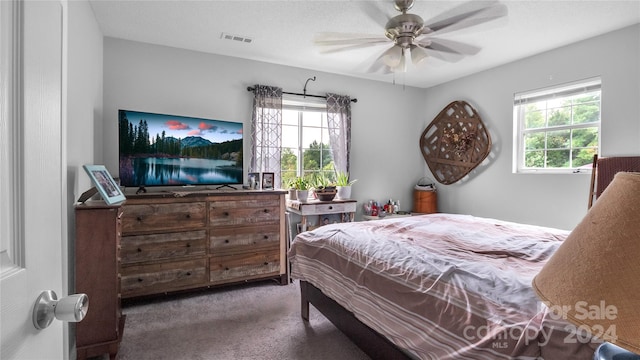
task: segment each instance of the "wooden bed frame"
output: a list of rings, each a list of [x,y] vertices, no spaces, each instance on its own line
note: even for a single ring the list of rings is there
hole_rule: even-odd
[[[309,322],[309,304],[312,304],[317,309],[362,350],[373,359],[411,359],[411,357],[392,343],[386,338],[359,321],[352,313],[348,311],[313,285],[305,281],[300,281],[301,301],[301,315],[304,320]]]

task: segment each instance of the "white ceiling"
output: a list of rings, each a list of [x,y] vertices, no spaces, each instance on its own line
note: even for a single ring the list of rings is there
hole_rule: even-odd
[[[394,75],[369,73],[367,69],[388,45],[323,55],[312,41],[318,32],[358,33],[384,36],[384,26],[387,18],[400,14],[393,7],[393,1],[341,1],[265,0],[261,1],[179,0],[160,1],[140,0],[115,1],[111,0],[89,0],[102,32],[106,36],[260,61],[393,83]],[[616,1],[587,1],[583,0],[561,1],[502,1],[508,8],[508,16],[496,21],[449,33],[441,37],[480,46],[483,50],[454,64],[431,58],[420,69],[410,66],[406,74],[395,74],[395,79],[406,85],[426,88],[461,77],[634,24],[640,23],[640,0]],[[465,7],[466,1],[418,1],[409,12],[422,16],[427,24],[434,18],[452,9]],[[221,39],[222,32],[252,38],[252,43]]]

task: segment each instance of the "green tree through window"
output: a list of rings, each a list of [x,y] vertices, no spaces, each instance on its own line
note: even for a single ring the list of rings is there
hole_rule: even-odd
[[[283,145],[281,159],[282,182],[285,187],[294,179],[299,176],[310,181],[314,178],[322,174],[330,180],[335,180],[334,165],[330,148],[326,116],[326,110],[324,106],[307,109],[298,107],[288,107],[284,105],[283,110]]]
[[[518,158],[518,170],[536,169],[574,169],[591,164],[594,155],[598,153],[600,122],[601,91],[599,81],[590,85],[587,91],[579,91],[585,87],[576,86],[575,90],[563,88],[560,94],[554,94],[552,90],[543,95],[536,94],[529,97],[523,96],[520,103],[516,99],[515,112],[517,119],[517,131],[518,147],[513,151]]]

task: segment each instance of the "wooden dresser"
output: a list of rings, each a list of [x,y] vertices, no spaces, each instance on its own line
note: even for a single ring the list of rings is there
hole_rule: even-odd
[[[284,191],[263,191],[229,190],[225,191],[199,191],[184,193],[162,192],[128,196],[123,208],[120,270],[123,299],[240,282],[249,280],[274,278],[283,284],[287,283],[285,222],[284,211],[285,206]]]
[[[121,312],[120,284],[119,273],[119,253],[121,229],[122,206],[107,206],[103,201],[90,201],[75,206],[75,292],[88,294],[89,300],[89,308],[85,317],[82,321],[75,324],[77,356],[79,360],[108,353],[111,359],[116,358],[120,342],[122,338],[125,318]]]

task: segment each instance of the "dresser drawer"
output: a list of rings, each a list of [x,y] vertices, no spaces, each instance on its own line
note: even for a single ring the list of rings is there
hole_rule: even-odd
[[[247,225],[259,223],[278,222],[281,216],[280,211],[280,201],[278,197],[266,197],[262,199],[244,200],[227,200],[213,201],[209,203],[209,226],[238,225]]]
[[[210,283],[214,284],[246,280],[269,276],[278,275],[280,270],[279,248],[277,245],[269,249],[262,249],[258,252],[237,254],[225,256],[213,256],[210,260]]]
[[[180,230],[198,228],[202,228],[206,226],[206,202],[202,202],[166,203],[155,204],[151,203],[147,204],[138,204],[124,205],[123,223],[122,230],[125,235],[130,233],[143,232],[154,232],[170,230]]]
[[[234,227],[219,227],[210,229],[209,239],[210,253],[213,255],[226,252],[238,252],[255,251],[256,248],[278,246],[280,242],[279,224],[269,224],[262,226],[245,226],[240,228]]]
[[[200,258],[202,259],[192,260],[160,263],[145,265],[136,265],[123,267],[121,276],[122,296],[125,298],[129,297],[154,294],[184,289],[204,284],[207,282],[207,258]]]
[[[152,261],[163,260],[167,260],[195,256],[205,256],[207,253],[207,234],[206,230],[198,230],[196,231],[151,234],[126,236],[122,238],[121,251],[121,260],[123,265]]]
[[[355,212],[357,204],[356,202],[339,203],[329,203],[307,204],[302,204],[300,207],[300,212],[304,215],[331,214],[343,213],[350,212]]]

